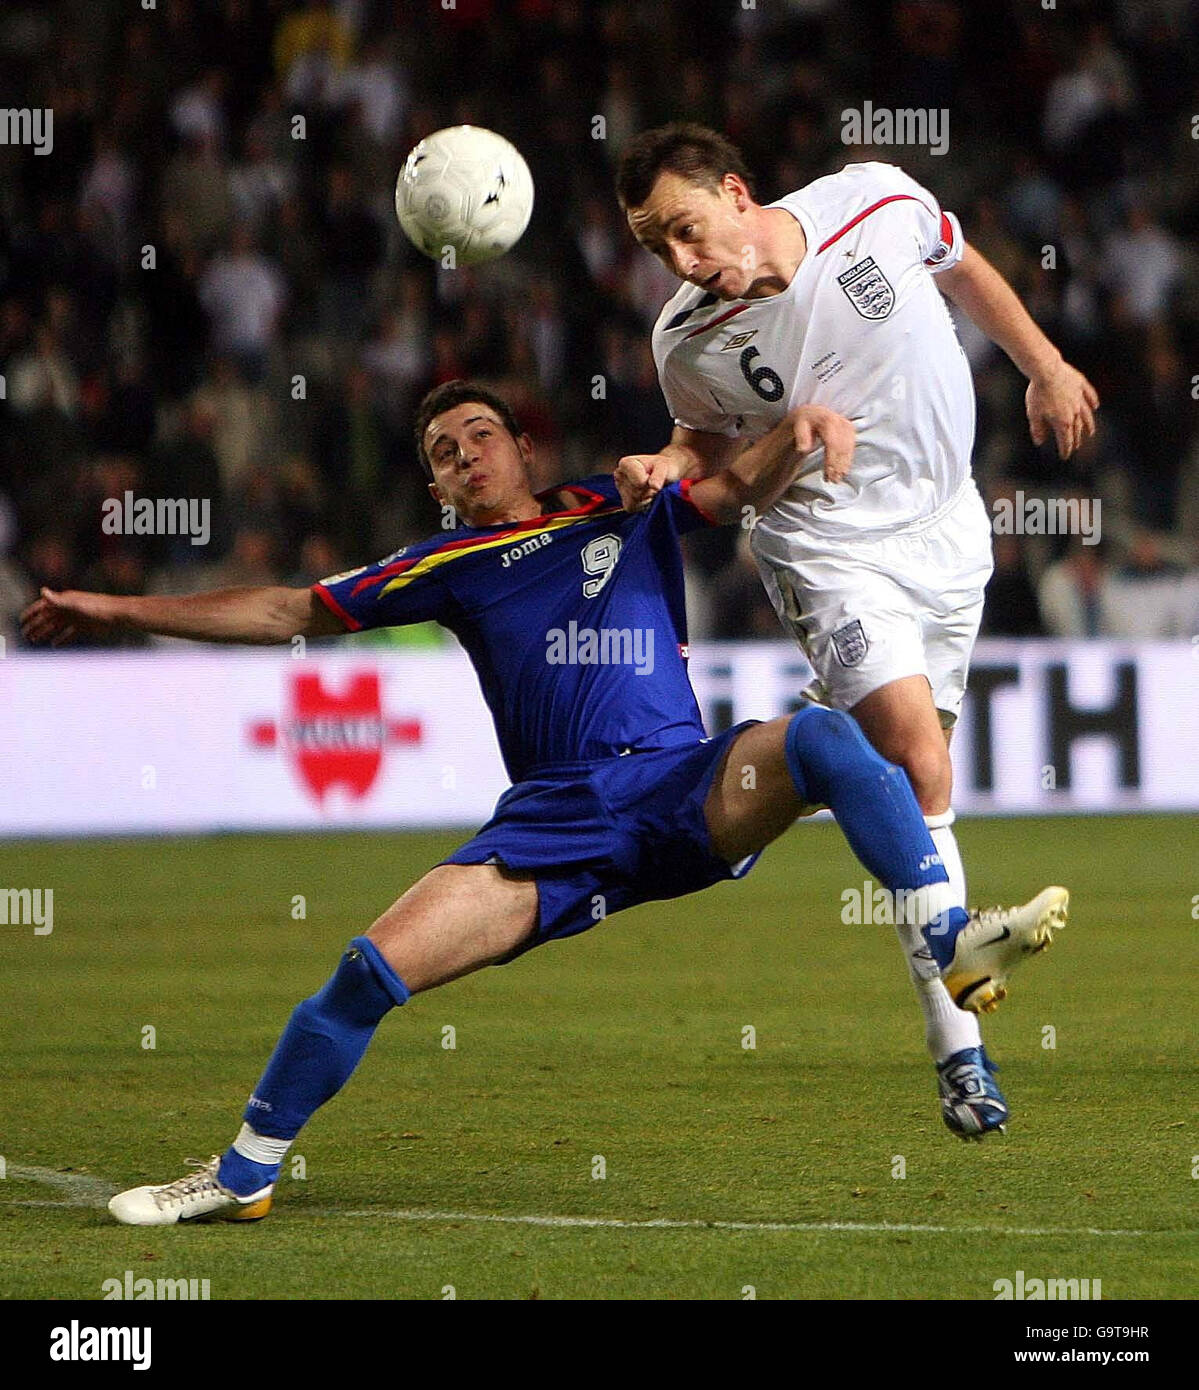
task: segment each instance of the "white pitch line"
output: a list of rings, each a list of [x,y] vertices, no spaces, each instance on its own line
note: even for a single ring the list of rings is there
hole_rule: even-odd
[[[105,1208],[110,1197],[120,1188],[104,1180],[82,1174],[67,1173],[48,1168],[11,1165],[7,1168],[8,1178],[35,1182],[50,1186],[69,1194],[68,1200],[55,1202],[39,1202],[35,1205],[45,1205]],[[32,1202],[10,1202],[3,1205],[34,1205]]]
[[[996,1235],[1035,1237],[1137,1237],[1194,1234],[1186,1231],[1158,1231],[1091,1228],[1015,1228],[999,1226],[949,1226],[909,1223],[823,1222],[763,1222],[669,1218],[638,1220],[617,1218],[376,1209],[345,1210],[333,1208],[305,1208],[307,1214],[323,1217],[366,1218],[414,1222],[519,1225],[566,1229],[663,1230],[711,1230],[741,1232],[802,1233]],[[4,1207],[103,1208],[118,1187],[101,1179],[36,1167],[9,1167],[9,1176],[52,1186],[71,1194],[68,1200],[21,1200],[0,1203]]]
[[[708,1229],[726,1231],[803,1233],[990,1234],[1039,1237],[1067,1236],[1120,1237],[1185,1234],[1181,1231],[1157,1231],[1085,1228],[1013,1228],[997,1226],[944,1226],[902,1223],[814,1222],[769,1222],[660,1218],[644,1220],[543,1215],[512,1215],[480,1213],[366,1209],[347,1211],[336,1209],[308,1209],[313,1215],[385,1219],[419,1222],[463,1222],[526,1225],[556,1228],[586,1228],[644,1230]]]
[[[4,1202],[0,1202],[0,1208],[23,1208],[78,1209],[85,1207],[101,1208],[102,1203],[41,1199],[23,1199]]]

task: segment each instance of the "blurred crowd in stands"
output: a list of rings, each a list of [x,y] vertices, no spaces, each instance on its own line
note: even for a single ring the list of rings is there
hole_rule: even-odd
[[[1103,400],[1098,436],[1067,464],[1028,439],[1020,374],[964,319],[958,325],[979,389],[976,476],[989,504],[1014,496],[1102,500],[1102,539],[999,534],[986,633],[1189,638],[1199,630],[1199,286],[1194,249],[1199,243],[1199,2],[1118,0],[1044,7],[1021,0],[679,0],[156,0],[7,0],[0,18],[0,105],[53,111],[53,152],[0,145],[0,634],[19,644],[16,615],[41,584],[137,594],[263,583],[301,584],[376,557],[439,526],[410,441],[414,405],[430,386],[459,375],[484,379],[510,397],[537,445],[539,487],[663,445],[670,431],[649,348],[649,329],[676,282],[629,237],[612,192],[613,163],[632,132],[674,118],[721,127],[746,151],[764,202],[860,157],[898,162],[960,216],[968,238],[1000,268],[1065,355],[1091,377]],[[393,213],[394,180],[408,148],[432,130],[466,121],[499,129],[526,154],[538,188],[533,224],[515,252],[479,270],[443,270],[406,244]],[[730,529],[687,540],[694,637],[780,637],[743,536]],[[869,99],[875,107],[948,109],[949,149],[942,157],[918,146],[847,148],[840,113]],[[101,506],[124,496],[211,499],[212,539],[105,534]]]

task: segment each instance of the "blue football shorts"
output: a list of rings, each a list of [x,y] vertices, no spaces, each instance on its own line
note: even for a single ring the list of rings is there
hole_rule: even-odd
[[[539,892],[537,932],[505,959],[510,960],[546,941],[582,933],[618,911],[646,902],[685,895],[746,874],[759,857],[756,853],[732,866],[712,851],[703,812],[705,800],[727,750],[740,733],[758,721],[748,721],[707,740],[584,763],[555,766],[512,786],[502,795],[489,822],[442,863],[468,865],[498,862],[513,872],[532,874]]]

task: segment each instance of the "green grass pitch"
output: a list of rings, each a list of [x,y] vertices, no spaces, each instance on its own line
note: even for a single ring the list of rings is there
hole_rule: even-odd
[[[99,1298],[105,1278],[208,1278],[212,1298],[477,1298],[744,1298],[992,1298],[998,1278],[1100,1278],[1104,1299],[1192,1297],[1199,1163],[1194,1092],[1196,821],[1170,817],[965,821],[960,835],[976,901],[1019,901],[1050,881],[1073,889],[1070,927],[1015,977],[1012,996],[984,1026],[1014,1116],[1007,1136],[968,1146],[943,1129],[915,1002],[890,927],[842,925],[840,893],[865,879],[833,825],[802,824],[774,846],[745,882],[621,915],[587,934],[417,998],[385,1021],[356,1076],[297,1141],[305,1176],[285,1179],[266,1222],[150,1230],[117,1227],[102,1208],[107,1191],[181,1175],[185,1158],[223,1149],[291,1007],[325,980],[348,939],[462,837],[443,835],[286,836],[11,844],[0,848],[0,883],[54,886],[54,932],[0,926],[0,1155],[0,1297]],[[293,896],[305,897],[306,917],[293,920]]]

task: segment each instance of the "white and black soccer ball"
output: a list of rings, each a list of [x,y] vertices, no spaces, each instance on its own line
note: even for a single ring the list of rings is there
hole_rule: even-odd
[[[535,188],[525,159],[508,140],[488,129],[468,124],[441,129],[421,141],[409,154],[397,181],[396,210],[401,227],[416,247],[434,259],[445,261],[447,248],[453,248],[453,265],[463,266],[479,264],[503,255],[517,242],[527,226],[533,207]]]

